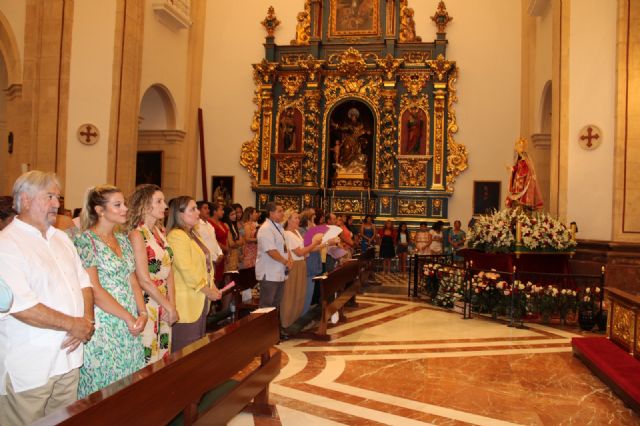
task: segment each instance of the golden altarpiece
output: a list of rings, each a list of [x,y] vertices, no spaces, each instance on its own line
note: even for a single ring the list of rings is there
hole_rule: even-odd
[[[446,59],[446,26],[451,19],[442,1],[431,18],[435,23],[436,39],[432,42],[422,42],[415,32],[414,13],[406,0],[306,0],[303,11],[298,14],[295,39],[288,45],[275,45],[274,32],[280,24],[272,7],[262,24],[266,28],[265,59],[254,66],[256,112],[251,127],[255,137],[242,145],[241,162],[251,177],[259,208],[263,208],[268,201],[275,200],[299,210],[311,206],[338,213],[348,213],[358,217],[372,213],[380,220],[390,218],[409,222],[447,220],[447,200],[453,194],[455,178],[467,167],[467,148],[453,139],[457,129],[455,112],[457,64]]]

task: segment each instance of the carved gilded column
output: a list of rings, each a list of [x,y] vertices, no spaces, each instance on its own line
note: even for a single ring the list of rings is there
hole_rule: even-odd
[[[305,96],[306,104],[305,113],[304,150],[305,156],[303,160],[303,186],[315,186],[317,183],[319,158],[318,160],[319,136],[319,119],[321,94],[319,90],[307,90]]]
[[[385,188],[393,187],[394,183],[394,168],[396,155],[395,151],[397,128],[395,122],[396,113],[395,108],[396,90],[382,90],[382,113],[380,131],[380,140],[377,151],[377,174],[376,176],[378,187]]]
[[[446,92],[442,90],[444,85],[436,84],[433,86],[439,89],[434,92],[434,148],[433,159],[432,182],[431,190],[444,190],[443,179],[444,155],[444,144],[445,134],[444,130],[445,122],[445,98]]]
[[[271,86],[267,87],[263,86],[262,91],[262,128],[261,132],[262,136],[262,147],[260,173],[260,179],[259,183],[262,185],[270,185],[270,163],[271,157],[272,135],[273,111],[273,102],[271,90]]]
[[[391,37],[395,36],[395,24],[396,18],[395,11],[396,7],[395,0],[387,0],[386,15],[386,36]]]

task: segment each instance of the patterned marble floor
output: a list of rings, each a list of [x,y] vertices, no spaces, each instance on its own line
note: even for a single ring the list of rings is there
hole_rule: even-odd
[[[278,418],[266,419],[242,413],[229,422],[232,426],[250,425],[470,425],[639,425],[640,418],[630,410],[571,353],[570,340],[574,333],[534,324],[527,330],[509,328],[500,323],[482,319],[462,320],[460,315],[397,297],[378,295],[366,295],[358,298],[359,307],[348,311],[349,322],[330,328],[331,342],[291,340],[279,345],[284,354],[282,371],[270,387],[271,401],[277,405]]]

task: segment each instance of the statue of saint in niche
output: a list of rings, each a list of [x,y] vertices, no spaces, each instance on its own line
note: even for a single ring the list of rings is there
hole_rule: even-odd
[[[416,106],[410,108],[403,113],[401,121],[402,129],[401,154],[406,155],[424,155],[428,154],[426,139],[426,133],[428,130],[426,113]]]
[[[279,152],[290,153],[299,151],[301,144],[301,138],[302,116],[298,110],[290,107],[284,110],[281,115],[279,121]]]
[[[346,119],[343,123],[339,124],[332,121],[330,126],[339,133],[340,137],[336,140],[332,149],[334,153],[334,166],[337,173],[350,173],[348,174],[362,173],[366,174],[367,168],[368,157],[365,152],[371,135],[371,131],[360,119],[360,112],[355,106],[348,110]]]

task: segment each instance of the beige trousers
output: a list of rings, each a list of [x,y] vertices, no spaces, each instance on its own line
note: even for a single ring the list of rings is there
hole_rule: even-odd
[[[40,387],[21,392],[15,392],[8,375],[6,379],[7,395],[0,395],[0,425],[28,425],[45,416],[76,401],[79,376],[79,369],[74,369],[65,374],[51,377],[46,384]]]

